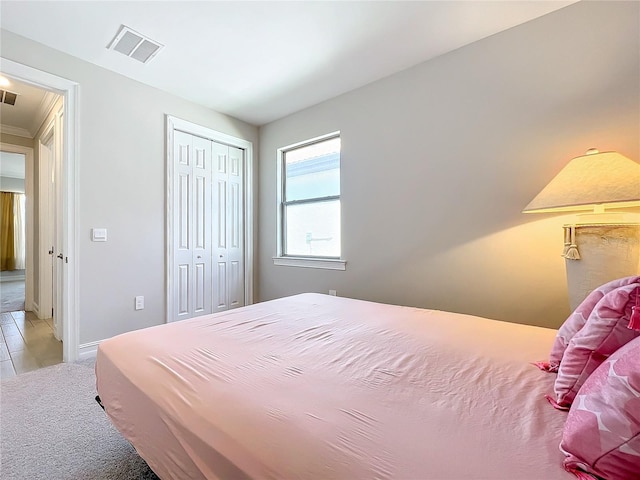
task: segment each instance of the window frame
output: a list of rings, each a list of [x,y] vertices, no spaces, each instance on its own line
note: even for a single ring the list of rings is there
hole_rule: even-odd
[[[341,188],[340,195],[335,195],[287,201],[285,199],[286,178],[285,171],[286,166],[285,159],[287,152],[335,138],[341,138],[340,130],[282,147],[277,149],[277,195],[276,248],[276,254],[273,258],[274,265],[339,270],[346,270],[346,261],[341,257],[308,255],[286,255],[285,210],[286,206],[293,205],[314,204],[336,200],[340,201],[341,224],[342,220]],[[342,256],[342,228],[340,228],[340,251]],[[340,171],[341,169],[341,154],[340,156]]]

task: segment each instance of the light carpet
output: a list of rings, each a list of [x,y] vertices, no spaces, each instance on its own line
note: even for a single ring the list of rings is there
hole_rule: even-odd
[[[0,381],[0,477],[4,480],[24,479],[37,480],[159,480],[130,445],[111,424],[106,415],[94,399],[96,393],[93,363],[84,362],[73,364],[60,364]]]
[[[6,281],[4,282],[0,282],[0,312],[7,312],[20,311],[25,309],[25,281]]]

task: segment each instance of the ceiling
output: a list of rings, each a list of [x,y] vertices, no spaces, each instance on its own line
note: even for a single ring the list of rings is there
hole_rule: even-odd
[[[58,95],[16,80],[10,79],[10,84],[2,89],[19,94],[14,105],[0,104],[0,120],[2,132],[30,138],[34,137],[45,118],[53,106]]]
[[[1,0],[0,5],[0,24],[2,28],[144,83],[253,124],[262,125],[465,45],[559,9],[575,1],[386,1],[296,1],[290,2],[196,1],[21,1]],[[165,46],[149,63],[144,64],[107,48],[122,24]]]

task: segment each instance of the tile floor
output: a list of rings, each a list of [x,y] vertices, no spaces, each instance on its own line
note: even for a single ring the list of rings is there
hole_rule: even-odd
[[[62,343],[53,336],[53,319],[40,320],[31,312],[18,311],[9,313],[0,313],[0,328],[2,332],[0,336],[0,378],[6,378],[62,362]]]

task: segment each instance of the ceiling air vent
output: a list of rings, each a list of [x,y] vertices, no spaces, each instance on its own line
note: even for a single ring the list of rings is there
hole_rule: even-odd
[[[18,94],[16,93],[3,90],[0,90],[0,103],[4,103],[10,105],[15,105],[17,98]]]
[[[108,47],[108,48],[119,52],[125,55],[135,59],[143,63],[147,63],[159,52],[163,45],[136,32],[125,25],[121,25],[120,29],[116,36]]]

